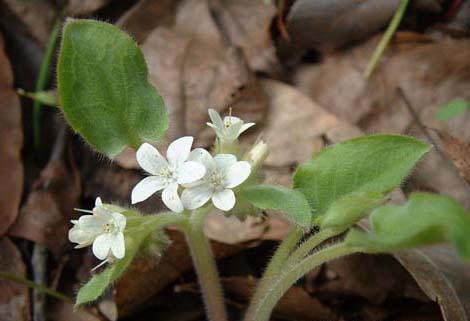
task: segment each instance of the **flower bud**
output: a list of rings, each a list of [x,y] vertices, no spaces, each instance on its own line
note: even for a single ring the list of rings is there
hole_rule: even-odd
[[[254,169],[258,168],[268,156],[269,152],[268,145],[263,141],[261,140],[257,142],[247,154],[245,158],[249,161]]]

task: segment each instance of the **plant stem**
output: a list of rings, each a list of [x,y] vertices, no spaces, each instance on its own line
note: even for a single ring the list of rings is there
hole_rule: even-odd
[[[50,288],[40,284],[38,284],[21,276],[12,273],[6,272],[0,272],[0,279],[4,279],[18,283],[34,289],[38,291],[42,292],[67,303],[73,304],[73,300],[69,297],[64,294],[54,290]]]
[[[273,283],[271,287],[265,292],[265,296],[258,302],[257,302],[255,310],[246,321],[268,321],[272,312],[277,303],[292,285],[305,274],[316,267],[326,262],[333,260],[342,256],[352,254],[358,250],[343,243],[340,243],[324,249],[306,258],[296,265],[283,272]]]
[[[42,63],[40,67],[39,75],[37,80],[35,88],[35,92],[40,92],[44,90],[47,84],[49,77],[49,68],[53,57],[54,51],[59,34],[62,21],[62,14],[60,14],[55,23],[49,37],[44,56]],[[34,140],[34,148],[39,149],[41,142],[41,115],[42,111],[41,107],[42,103],[37,100],[33,101],[33,118]]]
[[[366,79],[369,78],[387,46],[400,23],[403,17],[409,2],[409,0],[401,0],[401,1],[394,16],[387,29],[375,50],[363,74]]]
[[[250,304],[246,312],[245,320],[252,320],[251,316],[255,311],[258,303],[265,296],[267,291],[278,276],[285,262],[292,250],[297,244],[303,235],[303,231],[293,226],[292,229],[286,237],[280,244],[270,261],[265,270],[262,277],[257,285],[254,293],[250,301]]]
[[[207,314],[208,321],[227,321],[227,315],[222,288],[216,266],[216,264],[209,241],[204,233],[204,224],[207,214],[211,211],[212,207],[207,207],[194,211],[191,216],[188,224],[185,229],[187,242],[189,247],[203,297]]]
[[[287,266],[295,265],[307,256],[310,251],[311,251],[323,242],[328,239],[332,237],[341,233],[342,231],[337,230],[333,229],[320,230],[320,231],[313,235],[299,246],[292,254],[287,261]]]

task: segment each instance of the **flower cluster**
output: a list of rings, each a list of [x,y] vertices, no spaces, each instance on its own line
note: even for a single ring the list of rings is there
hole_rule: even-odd
[[[125,250],[124,231],[126,224],[126,217],[120,213],[111,211],[104,206],[99,196],[95,202],[95,206],[92,211],[82,210],[77,211],[87,212],[91,214],[82,216],[77,220],[72,220],[73,226],[69,233],[69,241],[79,244],[75,248],[81,248],[92,245],[92,251],[97,258],[106,262],[111,262],[117,259],[122,259],[125,255]]]
[[[184,209],[193,210],[205,205],[210,199],[216,208],[225,211],[231,210],[236,203],[235,195],[232,189],[238,186],[248,178],[251,172],[251,164],[246,161],[238,161],[234,154],[218,154],[213,157],[209,152],[201,148],[197,148],[191,151],[193,137],[186,136],[178,139],[171,143],[166,151],[167,160],[159,153],[157,149],[146,143],[137,150],[137,160],[139,164],[150,176],[146,177],[134,187],[131,198],[132,204],[143,201],[158,191],[163,190],[162,195],[163,203],[174,212],[181,213]],[[215,110],[209,109],[209,115],[213,123],[207,124],[215,130],[218,139],[222,140],[226,143],[235,141],[241,133],[251,127],[255,123],[244,123],[241,119],[231,116],[225,117],[223,121]],[[184,189],[180,195],[179,188]]]
[[[252,169],[249,161],[239,161],[235,155],[227,153],[219,153],[213,157],[206,149],[198,148],[191,151],[194,137],[186,136],[176,140],[168,146],[165,159],[158,150],[148,143],[142,144],[136,152],[136,158],[138,163],[149,175],[138,183],[133,189],[131,195],[131,203],[134,204],[145,200],[155,193],[161,191],[163,203],[173,212],[180,213],[185,210],[192,210],[203,207],[210,199],[215,207],[223,211],[229,211],[235,207],[236,197],[233,189],[241,184],[250,176]],[[126,224],[126,218],[123,214],[111,211],[102,204],[101,199],[97,197],[95,205],[92,211],[80,210],[92,214],[82,216],[78,219],[71,222],[75,225],[69,232],[69,241],[79,244],[75,248],[80,248],[91,245],[95,256],[100,259],[104,260],[102,264],[123,258],[125,253],[124,231]],[[254,125],[231,115],[222,119],[215,110],[209,108],[209,116],[212,122],[206,124],[214,129],[218,142],[227,146],[236,142],[240,134]]]

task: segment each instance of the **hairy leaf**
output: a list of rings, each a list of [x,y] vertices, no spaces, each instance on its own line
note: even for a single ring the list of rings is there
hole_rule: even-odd
[[[296,190],[280,186],[264,185],[257,185],[255,186],[247,187],[242,192],[242,197],[254,205],[254,206],[264,210],[269,209],[278,210],[284,213],[289,220],[300,227],[307,228],[311,227],[312,221],[312,214],[307,200],[303,194]]]
[[[323,216],[320,216],[320,226],[323,228],[340,228],[342,227],[347,228],[354,224],[370,212],[370,210],[379,205],[383,198],[383,194],[372,192],[367,192],[361,193],[347,195],[332,203],[328,210],[327,210]]]
[[[126,238],[126,254],[124,258],[115,262],[115,263],[111,265],[102,272],[92,277],[79,291],[76,300],[76,305],[79,305],[93,301],[99,298],[107,288],[123,274],[131,264],[137,253],[140,247],[140,243],[144,240],[140,236],[138,240]]]
[[[310,161],[300,166],[294,175],[294,187],[303,192],[307,198],[311,207],[315,209],[317,215],[323,215],[333,202],[347,195],[363,192],[387,193],[400,184],[411,171],[422,156],[429,150],[429,146],[411,137],[391,135],[372,135],[354,139],[334,145],[325,149]]]
[[[369,252],[385,252],[431,244],[448,241],[453,241],[461,257],[470,258],[470,216],[458,202],[447,196],[424,193],[413,193],[406,204],[399,206],[389,205],[380,207],[373,211],[370,217],[370,223],[371,231],[367,232],[352,229],[345,241],[353,246],[357,246]]]
[[[146,63],[140,50],[131,37],[111,24],[90,20],[77,20],[69,19],[64,28],[58,64],[58,87],[61,107],[67,120],[74,130],[83,136],[87,142],[98,150],[110,156],[116,155],[127,146],[137,148],[143,141],[156,141],[163,136],[168,126],[168,117],[161,97],[148,81]]]

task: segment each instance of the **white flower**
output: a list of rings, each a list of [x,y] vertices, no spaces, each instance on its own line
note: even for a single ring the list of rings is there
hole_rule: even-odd
[[[196,181],[203,177],[206,171],[203,165],[194,161],[187,161],[193,140],[193,137],[187,136],[178,139],[171,143],[167,150],[167,160],[161,156],[157,149],[149,144],[145,143],[137,150],[136,157],[139,164],[143,169],[152,175],[145,178],[136,185],[132,191],[131,200],[133,205],[146,199],[156,192],[162,190],[162,199],[165,205],[171,210],[178,213],[185,210],[178,194],[178,186],[181,184],[188,184]]]
[[[202,163],[206,168],[206,173],[202,180],[190,185],[183,192],[181,197],[185,208],[192,210],[201,207],[211,198],[214,206],[223,211],[229,211],[235,206],[235,195],[232,189],[245,181],[249,176],[251,171],[251,167],[249,163],[245,161],[238,161],[234,155],[230,154],[217,154],[214,158],[204,149],[198,148],[191,152],[189,159]]]
[[[251,127],[255,125],[255,123],[244,123],[244,121],[237,117],[231,116],[226,116],[223,120],[217,112],[213,109],[209,109],[208,112],[212,123],[207,123],[208,126],[212,127],[215,131],[218,138],[222,141],[227,143],[231,143],[235,141],[239,136],[241,134]]]
[[[95,206],[92,211],[80,210],[78,211],[93,213],[90,215],[83,215],[77,220],[72,220],[73,226],[68,235],[70,241],[78,244],[75,248],[81,248],[93,244],[92,251],[97,258],[106,262],[116,259],[122,259],[125,255],[125,245],[123,232],[126,225],[126,218],[123,214],[116,212],[112,212],[104,207],[100,198],[98,197],[95,202]]]

